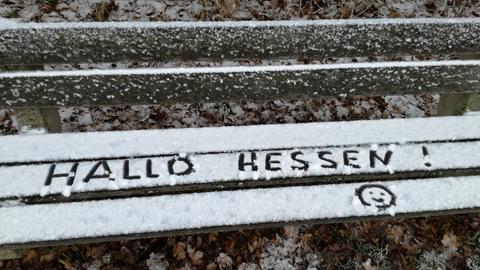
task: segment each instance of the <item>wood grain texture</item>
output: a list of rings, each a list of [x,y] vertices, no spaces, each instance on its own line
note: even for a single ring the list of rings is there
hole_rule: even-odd
[[[407,63],[391,62],[390,64],[380,63],[376,65],[351,64],[346,66],[337,65],[295,66],[281,66],[276,68],[262,67],[244,67],[225,71],[221,68],[207,69],[201,68],[168,72],[161,69],[137,70],[133,73],[113,70],[103,73],[76,71],[57,73],[48,72],[22,73],[18,76],[0,72],[0,107],[46,107],[87,105],[158,104],[235,101],[244,100],[271,100],[281,98],[311,98],[317,96],[326,96],[335,97],[349,95],[367,95],[439,93],[480,92],[480,61],[458,64],[454,61],[446,62],[430,62],[420,65],[411,62]]]
[[[343,20],[259,22],[213,22],[181,23],[177,22],[165,23],[95,23],[41,24],[27,24],[20,26],[0,26],[0,65],[38,65],[58,63],[90,63],[128,61],[147,61],[192,60],[206,59],[213,60],[238,59],[310,58],[345,57],[431,54],[466,54],[477,53],[480,45],[480,19],[453,19],[387,19],[365,20]]]

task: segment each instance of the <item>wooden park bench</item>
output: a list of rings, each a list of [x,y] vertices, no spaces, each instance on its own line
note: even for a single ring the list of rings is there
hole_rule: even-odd
[[[480,26],[480,19],[379,19],[375,20],[346,20],[258,22],[46,23],[6,24],[0,26],[0,103],[3,108],[14,108],[21,126],[44,127],[54,134],[1,136],[0,144],[0,248],[5,249],[158,236],[172,234],[270,226],[289,223],[330,222],[371,218],[406,217],[478,211],[480,202],[480,115],[463,115],[466,109],[476,110],[480,85]],[[441,93],[440,114],[457,116],[406,119],[156,130],[77,133],[61,134],[57,107],[62,106],[81,106],[234,101],[296,98],[417,94],[422,93]],[[308,59],[378,56],[395,57],[416,55],[428,57],[439,55],[458,60],[394,61],[366,63],[220,67],[124,69],[51,71],[39,70],[46,64],[102,63],[162,61],[210,61],[233,60]]]

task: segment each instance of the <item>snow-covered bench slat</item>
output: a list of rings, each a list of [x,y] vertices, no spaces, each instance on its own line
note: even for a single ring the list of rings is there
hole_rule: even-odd
[[[0,204],[14,201],[31,204],[55,201],[70,201],[185,192],[323,183],[332,183],[397,179],[412,177],[452,176],[478,174],[480,169],[480,116],[417,119],[381,120],[344,122],[212,128],[66,134],[0,137],[0,153],[12,153],[0,156]]]
[[[280,98],[305,98],[321,96],[370,95],[401,94],[480,92],[480,60],[453,61],[358,63],[345,64],[274,66],[157,69],[139,69],[66,71],[10,72],[0,73],[0,107],[100,105],[133,104],[150,104],[184,102],[213,102],[233,100],[270,100]]]
[[[203,60],[248,59],[349,57],[399,55],[417,55],[477,53],[480,42],[480,18],[440,18],[438,19],[378,19],[256,22],[251,21],[229,22],[136,22],[66,23],[29,23],[25,24],[5,23],[0,26],[0,65],[39,65],[55,63],[91,63],[125,61]]]
[[[337,184],[273,188],[185,194],[52,204],[29,205],[25,206],[15,205],[0,208],[0,248],[11,248],[111,240],[122,240],[134,238],[205,231],[260,227],[299,222],[335,222],[347,220],[367,218],[408,217],[415,216],[478,211],[480,207],[480,177],[476,176],[421,179],[395,181]]]

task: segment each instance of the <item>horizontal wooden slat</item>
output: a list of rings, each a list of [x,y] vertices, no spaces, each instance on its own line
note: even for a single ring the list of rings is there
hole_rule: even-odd
[[[8,248],[24,246],[62,244],[80,241],[98,241],[102,239],[128,238],[202,231],[210,229],[220,230],[235,229],[241,226],[275,225],[296,222],[337,222],[341,220],[390,216],[403,217],[410,215],[478,211],[480,204],[480,178],[476,176],[465,177],[343,184],[337,184],[300,187],[289,187],[173,195],[54,204],[4,207],[0,208],[0,248]]]
[[[52,200],[59,201],[72,201],[133,196],[149,196],[157,194],[277,186],[354,182],[370,180],[389,180],[410,177],[422,178],[436,176],[461,176],[478,174],[480,170],[480,125],[480,116],[439,118],[304,124],[217,128],[117,132],[0,137],[0,153],[10,153],[0,156],[0,208],[2,202],[15,201],[28,204],[47,203]]]
[[[127,158],[109,159],[74,160],[58,162],[46,161],[38,164],[6,166],[0,166],[0,202],[15,201],[28,204],[78,201],[82,200],[197,192],[279,186],[339,183],[412,178],[425,178],[435,176],[462,176],[480,174],[480,136],[475,141],[457,141],[430,143],[391,144],[377,146],[365,145],[359,146],[291,148],[270,150],[265,149],[224,153],[188,153],[184,157],[177,155],[140,157],[132,156]],[[93,170],[101,178],[90,177]]]
[[[18,164],[24,165],[39,163],[43,161],[67,161],[72,160],[109,158],[114,159],[136,156],[172,155],[184,153],[206,153],[245,151],[260,149],[272,149],[314,147],[325,147],[346,145],[395,144],[436,141],[448,141],[459,140],[466,141],[478,138],[480,131],[480,116],[475,114],[470,116],[440,117],[401,119],[349,121],[295,124],[259,125],[232,127],[191,128],[125,131],[97,132],[12,136],[0,136],[0,159],[0,164],[8,166]]]
[[[187,102],[212,102],[238,100],[270,100],[280,98],[309,98],[318,96],[369,95],[435,93],[480,92],[480,60],[463,61],[392,62],[316,65],[237,67],[223,68],[189,68],[155,69],[99,70],[75,71],[56,71],[0,73],[0,107],[49,106],[102,105],[123,104],[149,104]]]
[[[477,53],[480,45],[480,18],[469,18],[441,19],[380,19],[258,22],[128,22],[74,23],[10,24],[0,25],[0,64],[11,65],[26,65],[52,63],[70,63],[130,61],[159,61],[176,59],[189,60],[208,59],[212,60],[233,59],[309,58],[342,57],[352,57],[376,55],[456,54],[467,53]]]

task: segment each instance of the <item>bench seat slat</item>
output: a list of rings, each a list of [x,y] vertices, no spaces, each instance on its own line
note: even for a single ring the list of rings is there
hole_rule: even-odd
[[[382,63],[366,63],[315,65],[198,68],[149,69],[103,70],[73,71],[11,72],[0,73],[0,107],[55,106],[136,104],[215,102],[238,100],[271,100],[281,98],[308,98],[319,96],[368,95],[438,93],[480,92],[480,60],[465,61],[388,62]]]
[[[55,174],[68,173],[77,162],[69,162],[61,163],[49,162],[39,165],[0,167],[0,201],[19,200],[25,203],[47,203],[51,201],[69,201],[186,192],[290,185],[298,184],[354,182],[366,180],[383,180],[404,178],[408,176],[423,178],[436,175],[440,176],[480,174],[480,134],[475,141],[462,142],[395,144],[376,146],[367,145],[357,146],[271,150],[207,154],[198,154],[192,153],[185,157],[191,162],[194,172],[180,176],[169,174],[168,161],[177,160],[178,172],[183,172],[186,164],[178,159],[178,155],[150,158],[129,158],[105,161],[113,175],[109,178],[93,179],[84,182],[88,174],[100,160],[78,162],[72,185],[67,185],[67,177],[51,177],[48,186],[47,181],[49,173],[53,165]],[[247,165],[244,171],[240,170],[239,161],[243,155],[245,162],[252,162],[251,153],[254,153],[256,170]],[[277,171],[267,170],[266,165],[267,155],[273,156],[273,167],[281,169]],[[346,152],[352,159],[351,163],[358,167],[346,166],[344,158]],[[145,169],[149,161],[155,177],[150,177]],[[392,153],[386,165],[381,161],[385,159],[387,152]],[[371,163],[372,152],[378,157]],[[428,156],[424,156],[423,149],[427,149]],[[99,167],[98,174],[103,171],[103,167]],[[138,176],[134,179],[128,179],[133,175]],[[318,153],[324,153],[321,159]],[[128,169],[124,168],[127,161]],[[123,173],[128,170],[128,175]]]
[[[27,64],[70,63],[132,61],[198,60],[296,58],[354,57],[376,55],[456,54],[467,53],[477,53],[480,42],[480,18],[448,18],[427,19],[374,19],[258,22],[249,21],[237,22],[136,22],[66,23],[46,23],[8,24],[0,25],[0,64]]]
[[[402,217],[414,212],[436,214],[452,211],[459,212],[467,212],[480,207],[480,178],[476,176],[466,177],[396,181],[377,183],[362,183],[300,187],[293,187],[186,194],[98,201],[9,207],[0,208],[0,247],[43,245],[55,242],[55,244],[89,240],[90,241],[119,237],[125,238],[158,235],[203,229],[227,229],[244,225],[251,227],[255,224],[280,224],[303,221],[329,222],[338,221],[343,219],[394,215]],[[379,184],[390,192],[394,202],[386,209],[377,208],[372,205],[366,206],[360,201],[361,191],[370,188],[372,184]]]
[[[0,153],[12,153],[0,156],[0,203],[15,200],[28,204],[45,203],[51,201],[68,201],[150,195],[170,193],[277,186],[296,184],[308,184],[350,182],[370,180],[388,180],[412,177],[450,176],[480,174],[480,116],[413,119],[381,120],[321,123],[187,129],[42,135],[0,137]]]
[[[127,158],[137,156],[174,155],[185,153],[206,153],[240,151],[244,151],[260,149],[273,149],[351,145],[401,143],[462,140],[475,139],[480,135],[480,115],[470,115],[468,116],[440,117],[401,119],[346,121],[335,122],[288,124],[198,128],[150,130],[99,132],[12,136],[0,136],[0,165],[9,165],[60,161],[64,160],[101,159]]]

